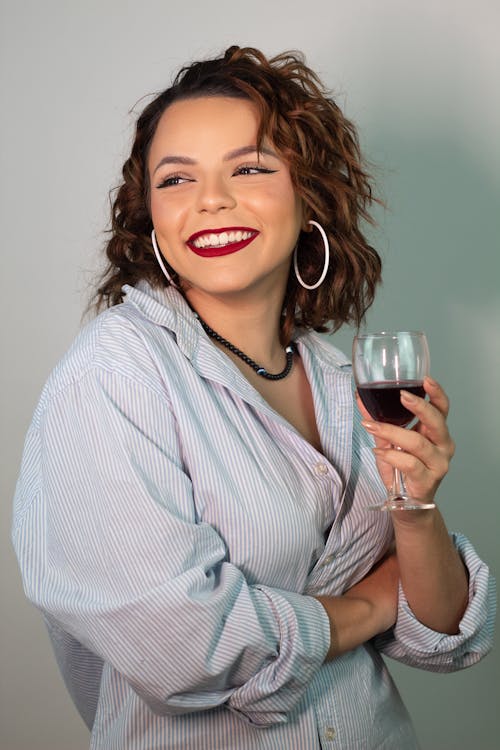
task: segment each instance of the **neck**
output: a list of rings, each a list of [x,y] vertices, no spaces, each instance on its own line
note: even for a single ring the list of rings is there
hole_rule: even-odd
[[[256,300],[246,299],[239,295],[237,301],[212,295],[205,295],[197,290],[194,295],[192,290],[187,290],[186,296],[191,306],[208,325],[221,336],[243,351],[247,355],[271,371],[280,370],[284,362],[283,346],[280,339],[280,325],[282,302],[273,298]]]

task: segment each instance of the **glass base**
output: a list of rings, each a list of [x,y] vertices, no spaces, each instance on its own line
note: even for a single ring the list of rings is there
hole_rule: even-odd
[[[389,497],[382,503],[370,505],[366,506],[366,509],[372,511],[380,511],[384,512],[391,511],[415,511],[433,509],[437,506],[433,503],[427,503],[421,502],[408,496],[398,496],[396,497]]]

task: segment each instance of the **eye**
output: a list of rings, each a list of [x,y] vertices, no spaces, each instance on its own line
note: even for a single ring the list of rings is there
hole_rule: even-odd
[[[265,174],[269,174],[274,173],[278,170],[274,170],[259,166],[255,165],[244,165],[236,169],[234,173],[236,175],[246,175]]]
[[[157,186],[158,189],[180,185],[184,183],[192,181],[188,178],[184,177],[180,175],[170,175],[164,178]]]

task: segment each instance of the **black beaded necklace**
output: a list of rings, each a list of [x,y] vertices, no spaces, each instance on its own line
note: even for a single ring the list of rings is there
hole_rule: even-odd
[[[295,348],[293,343],[289,344],[285,349],[286,357],[286,364],[284,368],[281,372],[274,374],[268,373],[266,369],[257,363],[228,341],[215,331],[197,315],[200,322],[207,335],[217,341],[241,359],[254,370],[257,374],[266,379],[271,380],[279,380],[285,378],[290,372],[292,367]]]

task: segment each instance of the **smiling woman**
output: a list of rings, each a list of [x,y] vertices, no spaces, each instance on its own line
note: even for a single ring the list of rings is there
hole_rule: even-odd
[[[380,277],[380,260],[359,229],[373,199],[354,130],[300,56],[288,53],[269,60],[257,50],[231,47],[222,57],[189,65],[142,113],[113,205],[107,269],[98,289],[97,308],[107,307],[82,332],[47,382],[28,434],[14,512],[13,537],[29,598],[42,609],[68,689],[91,732],[93,750],[164,748],[183,750],[314,750],[331,747],[400,750],[418,747],[411,722],[380,654],[387,654],[412,666],[443,672],[463,668],[479,660],[491,646],[494,603],[492,578],[465,536],[449,536],[438,509],[417,512],[410,518],[365,512],[391,466],[403,461],[416,498],[432,505],[454,449],[446,424],[448,401],[443,389],[428,377],[423,384],[429,400],[414,397],[403,404],[418,420],[415,430],[362,422],[355,405],[349,361],[317,333],[351,320],[360,324]],[[404,446],[404,452],[387,449],[388,442]]]
[[[133,285],[142,277],[157,286],[165,283],[152,251],[151,236],[156,205],[183,200],[161,195],[162,189],[186,187],[192,180],[186,169],[204,170],[203,179],[195,181],[198,197],[209,176],[212,181],[211,189],[228,186],[212,173],[215,157],[227,170],[234,169],[232,183],[250,191],[276,195],[285,177],[293,188],[301,217],[290,251],[296,244],[302,279],[312,284],[320,277],[324,264],[324,244],[318,232],[310,232],[309,219],[320,221],[327,234],[333,258],[326,282],[311,296],[292,273],[287,280],[280,335],[284,344],[297,324],[321,331],[352,321],[358,325],[372,300],[381,269],[379,256],[362,235],[360,219],[370,220],[369,209],[374,197],[360,153],[356,131],[333,100],[327,96],[315,74],[302,61],[299,54],[284,53],[269,61],[258,50],[230,47],[221,59],[192,64],[179,72],[172,86],[161,93],[148,105],[138,119],[133,150],[123,169],[124,182],[118,189],[113,208],[113,233],[106,250],[110,262],[99,289],[97,308],[122,301],[124,283]],[[209,139],[213,139],[218,152],[211,153]],[[273,176],[277,172],[266,189],[265,175]],[[222,228],[218,220],[205,226]],[[229,192],[221,197],[233,201]],[[162,248],[168,261],[169,248]],[[182,135],[184,128],[193,138]],[[165,140],[175,133],[176,140]]]

